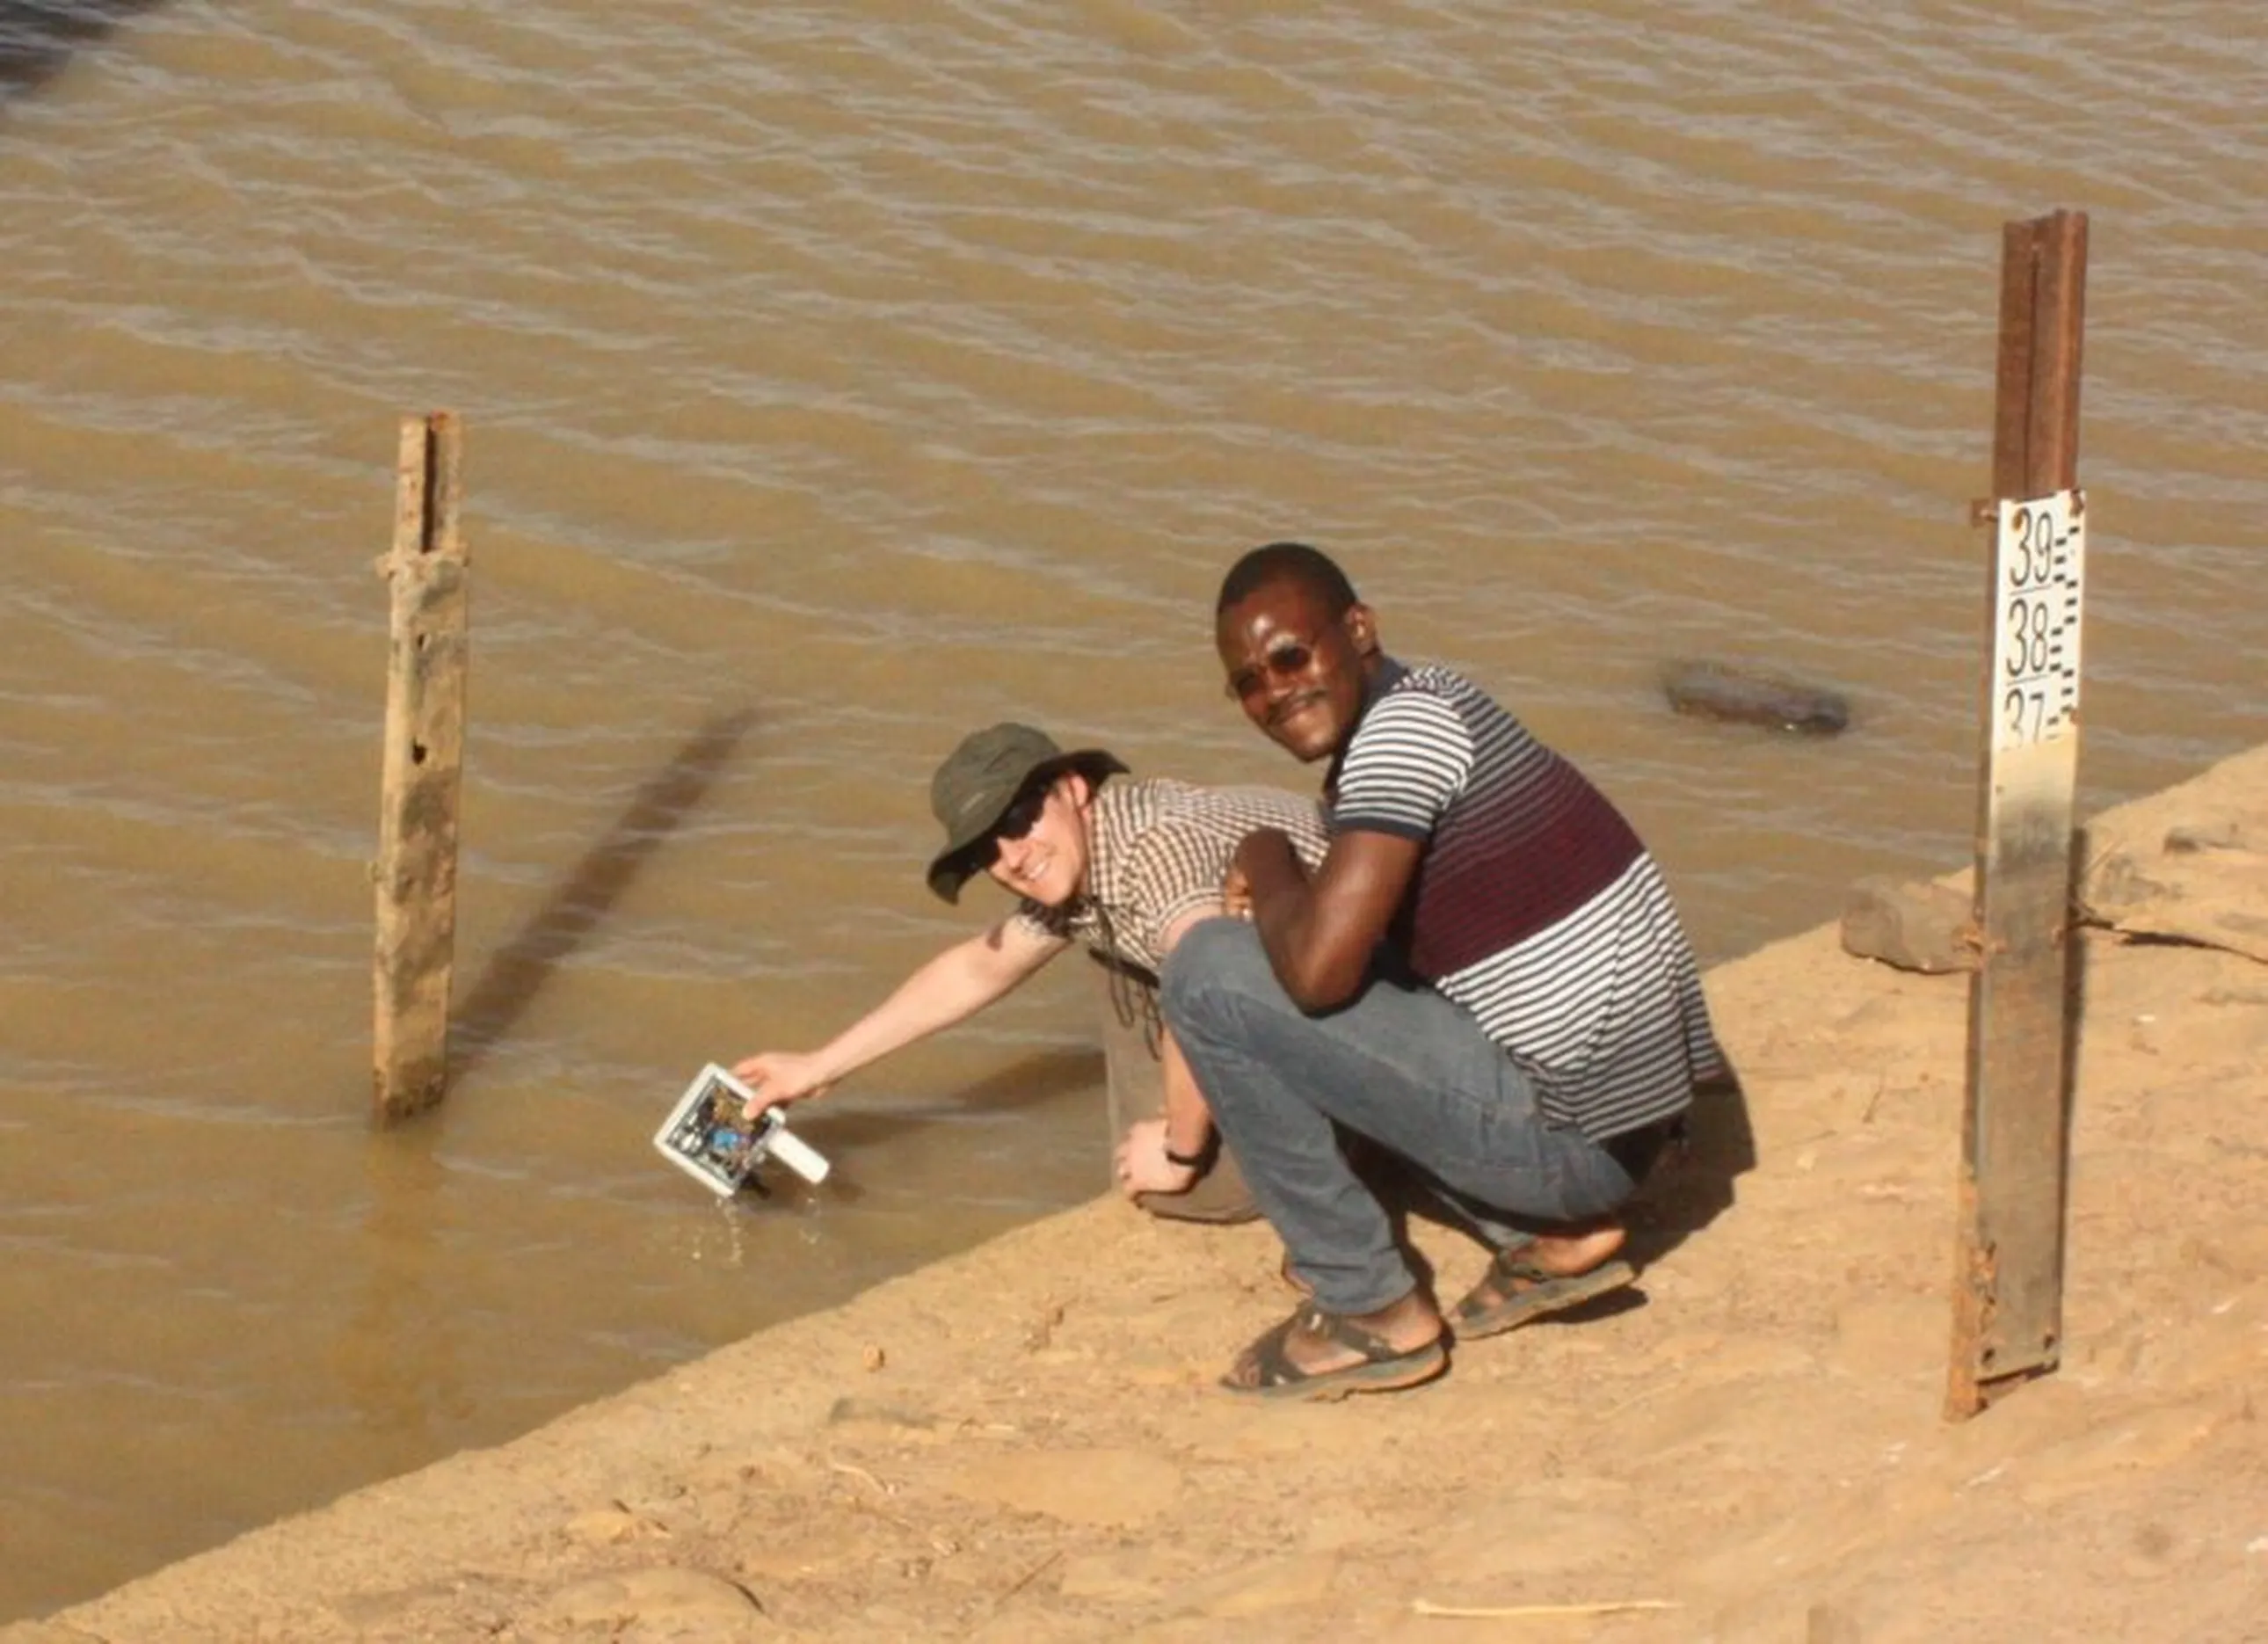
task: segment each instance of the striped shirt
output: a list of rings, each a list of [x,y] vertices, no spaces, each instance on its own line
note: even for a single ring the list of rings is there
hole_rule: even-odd
[[[1166,933],[1192,911],[1219,911],[1222,883],[1240,842],[1256,829],[1278,828],[1290,836],[1297,856],[1311,871],[1319,864],[1328,844],[1321,807],[1314,799],[1262,786],[1201,787],[1167,778],[1110,781],[1097,793],[1089,815],[1087,871],[1082,894],[1057,910],[1025,898],[1014,917],[1049,936],[1076,940],[1156,973],[1163,962]]]
[[[1371,687],[1366,709],[1329,774],[1332,832],[1377,831],[1427,843],[1388,936],[1418,977],[1467,1010],[1533,1080],[1544,1117],[1601,1141],[1675,1115],[1690,1104],[1695,1080],[1722,1071],[1693,955],[1660,874],[1626,820],[1582,775],[1470,681],[1445,667],[1407,668],[1388,659]]]

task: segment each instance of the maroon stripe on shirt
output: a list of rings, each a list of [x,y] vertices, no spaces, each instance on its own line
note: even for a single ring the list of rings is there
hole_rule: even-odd
[[[1546,753],[1549,767],[1522,793],[1508,785],[1472,796],[1476,803],[1453,807],[1423,861],[1407,909],[1408,957],[1418,976],[1434,977],[1455,972],[1561,922],[1618,879],[1642,852],[1642,844],[1620,814],[1567,762]]]

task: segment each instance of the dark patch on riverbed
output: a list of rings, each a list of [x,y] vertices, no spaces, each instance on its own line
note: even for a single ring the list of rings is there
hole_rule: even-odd
[[[74,54],[104,40],[122,19],[151,8],[157,0],[0,0],[0,103],[25,94],[49,82],[67,66]]]
[[[1664,673],[1663,688],[1673,709],[1682,714],[1753,724],[1789,733],[1819,735],[1837,734],[1849,725],[1848,702],[1839,692],[1763,670],[1709,660],[1674,662]]]

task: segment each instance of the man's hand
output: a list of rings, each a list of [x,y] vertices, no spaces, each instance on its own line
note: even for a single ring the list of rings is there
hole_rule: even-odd
[[[1229,917],[1248,920],[1252,917],[1253,899],[1249,878],[1241,867],[1232,863],[1227,870],[1220,888],[1222,911]]]
[[[1224,899],[1227,897],[1231,887],[1235,887],[1248,913],[1251,906],[1256,870],[1265,878],[1281,878],[1288,867],[1290,883],[1303,884],[1307,879],[1288,836],[1282,829],[1271,827],[1255,829],[1242,837],[1234,851],[1224,883]]]
[[[1171,1195],[1187,1192],[1200,1175],[1197,1168],[1175,1164],[1166,1157],[1167,1127],[1164,1118],[1141,1121],[1130,1125],[1115,1153],[1116,1175],[1122,1192],[1130,1198],[1145,1192]]]
[[[1417,871],[1427,841],[1370,830],[1348,830],[1334,836],[1321,866],[1310,879],[1282,831],[1262,829],[1245,837],[1234,853],[1233,868],[1249,881],[1253,922],[1274,973],[1292,1001],[1311,1014],[1341,1006],[1358,992]]]
[[[824,1094],[829,1082],[819,1075],[815,1057],[801,1053],[767,1051],[746,1058],[733,1065],[732,1073],[755,1092],[754,1097],[744,1105],[744,1117],[755,1119],[771,1107],[784,1105]]]

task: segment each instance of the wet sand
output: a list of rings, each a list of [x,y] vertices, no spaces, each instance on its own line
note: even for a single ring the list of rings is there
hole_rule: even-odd
[[[1101,1199],[740,1343],[496,1449],[466,1454],[249,1535],[50,1618],[0,1630],[0,1644],[102,1640],[1032,1638],[1485,1639],[1918,1640],[1950,1637],[2231,1640],[2268,1637],[2268,1439],[2256,1411],[2268,1353],[2268,748],[2092,822],[2091,858],[2124,857],[2117,927],[2087,928],[2063,1366],[1965,1425],[1942,1419],[1967,983],[1848,957],[1830,925],[1715,969],[1707,985],[1746,1094],[1710,1105],[1697,1154],[1648,1191],[1639,1290],[1592,1314],[1469,1345],[1433,1386],[1329,1407],[1247,1407],[1210,1385],[1238,1345],[1286,1309],[1266,1230],[1167,1227]],[[1473,1247],[1422,1222],[1414,1235],[1452,1297],[1478,1270]]]

